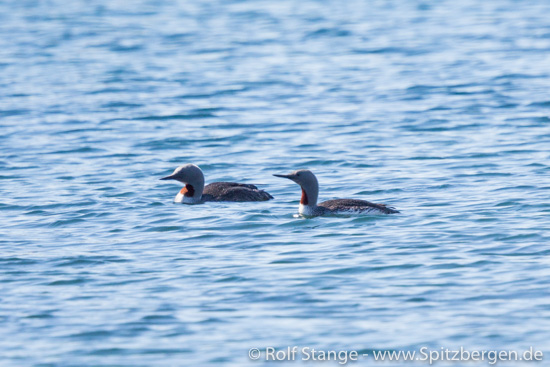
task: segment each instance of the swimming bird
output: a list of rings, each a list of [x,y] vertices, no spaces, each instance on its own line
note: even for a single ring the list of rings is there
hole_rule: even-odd
[[[185,185],[175,197],[174,202],[188,204],[197,204],[209,201],[228,201],[233,202],[264,201],[274,199],[270,194],[250,184],[244,184],[229,182],[215,182],[204,186],[205,181],[202,170],[197,166],[193,164],[187,164],[177,167],[171,175],[161,178],[161,180],[177,180]]]
[[[356,212],[372,214],[388,214],[399,213],[399,211],[385,205],[372,203],[364,200],[350,199],[337,199],[327,201],[317,204],[319,188],[318,182],[316,177],[310,170],[298,170],[286,175],[280,174],[274,174],[274,176],[289,179],[300,185],[302,191],[302,195],[299,208],[299,214],[306,216],[316,216],[330,214],[343,214]]]

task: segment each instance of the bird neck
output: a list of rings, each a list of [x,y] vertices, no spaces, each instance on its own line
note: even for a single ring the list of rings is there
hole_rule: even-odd
[[[180,203],[193,204],[200,203],[202,198],[202,193],[205,185],[198,183],[192,184],[187,182],[184,187],[180,191],[177,195],[175,201]]]
[[[318,192],[318,188],[316,187],[306,187],[302,186],[301,188],[302,190],[302,194],[300,202],[300,206],[315,207],[317,206]]]

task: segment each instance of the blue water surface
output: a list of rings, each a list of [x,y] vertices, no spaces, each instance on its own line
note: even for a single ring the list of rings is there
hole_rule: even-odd
[[[1,366],[240,366],[265,364],[248,358],[249,348],[305,346],[328,350],[409,350],[449,348],[524,350],[532,347],[550,354],[550,1],[424,1],[240,1],[7,0],[0,2],[0,358]],[[208,181],[236,181],[256,184],[276,197],[273,201],[256,203],[210,203],[190,207],[171,203],[180,187],[177,183],[157,180],[188,161],[200,165]],[[351,197],[390,204],[403,213],[391,216],[298,217],[299,186],[271,175],[307,167],[318,175],[321,200]],[[272,365],[318,365],[296,361]],[[454,366],[489,365],[454,362]],[[375,365],[370,359],[354,365]],[[513,366],[538,364],[510,362]]]

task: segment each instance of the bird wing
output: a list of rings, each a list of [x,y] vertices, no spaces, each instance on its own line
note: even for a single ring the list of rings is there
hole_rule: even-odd
[[[343,210],[365,211],[374,210],[372,209],[378,210],[386,214],[399,213],[395,208],[389,207],[384,204],[380,204],[374,203],[368,201],[355,199],[336,199],[323,202],[317,205],[329,209],[330,211]]]
[[[274,198],[269,194],[263,190],[259,190],[255,185],[229,182],[216,182],[205,186],[203,193],[203,201],[231,201],[235,202],[256,201],[264,201]]]

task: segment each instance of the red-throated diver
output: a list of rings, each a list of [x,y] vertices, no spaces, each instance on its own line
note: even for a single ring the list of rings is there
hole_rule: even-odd
[[[188,204],[197,204],[208,201],[228,201],[233,202],[264,201],[269,200],[274,198],[268,193],[259,189],[254,185],[229,182],[215,182],[204,186],[204,176],[202,170],[197,166],[193,164],[188,164],[177,167],[171,175],[161,178],[161,180],[168,180],[172,179],[186,184],[175,197],[174,202]]]
[[[298,170],[286,175],[276,174],[273,176],[287,178],[295,182],[302,187],[302,195],[299,208],[299,213],[306,216],[315,216],[329,214],[343,214],[353,212],[359,212],[369,214],[388,214],[399,213],[399,211],[385,205],[372,203],[364,200],[350,199],[337,199],[327,201],[317,204],[319,188],[318,182],[316,177],[310,170]]]

